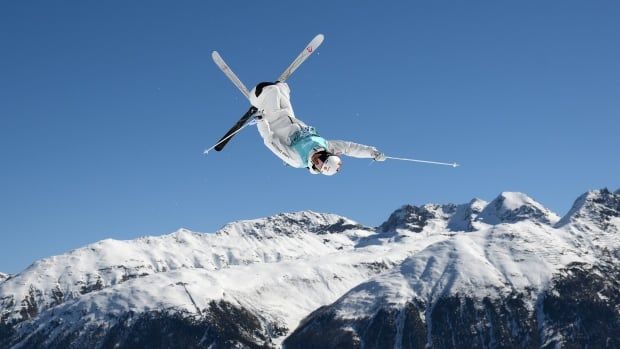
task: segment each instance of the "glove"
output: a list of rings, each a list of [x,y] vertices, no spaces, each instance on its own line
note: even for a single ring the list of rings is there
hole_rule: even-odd
[[[375,161],[385,161],[386,159],[386,158],[385,154],[377,150],[375,150],[374,152],[373,150],[372,156]]]

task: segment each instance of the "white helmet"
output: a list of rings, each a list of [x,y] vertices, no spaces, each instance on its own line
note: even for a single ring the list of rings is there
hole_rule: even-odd
[[[336,174],[340,169],[342,160],[338,156],[334,155],[330,155],[323,163],[323,164],[320,170],[321,174],[329,176]]]

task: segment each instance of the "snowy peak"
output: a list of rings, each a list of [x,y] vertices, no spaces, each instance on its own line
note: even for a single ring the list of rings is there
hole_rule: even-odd
[[[456,211],[453,216],[449,219],[447,228],[451,231],[455,232],[460,231],[470,232],[476,229],[474,223],[479,215],[488,204],[489,203],[485,201],[480,199],[475,198],[467,204],[458,205]]]
[[[468,203],[459,205],[449,204],[442,205],[428,204],[419,207],[410,205],[403,206],[390,215],[387,221],[380,226],[378,230],[384,232],[400,230],[406,230],[418,233],[424,230],[433,231],[440,227],[452,232],[471,232],[481,228],[481,223],[492,225],[507,223],[515,223],[527,220],[549,225],[555,224],[559,219],[557,215],[523,193],[513,192],[503,192],[495,199],[489,203],[483,200],[475,198]]]
[[[240,221],[225,225],[218,233],[218,235],[232,235],[249,236],[259,238],[270,238],[276,236],[286,236],[291,237],[311,233],[317,234],[336,233],[344,232],[348,230],[366,230],[370,229],[353,221],[338,215],[317,213],[312,211],[303,211],[292,213],[283,213],[270,217],[252,220]]]
[[[517,192],[503,192],[495,199],[484,208],[476,220],[492,225],[504,223],[514,223],[526,220],[530,220],[549,225],[555,224],[560,219],[557,215],[540,204],[525,194]]]
[[[3,274],[5,273],[0,272],[0,283],[1,283],[6,280],[9,276],[8,274]]]
[[[379,231],[386,232],[395,231],[399,229],[411,231],[417,233],[421,232],[432,220],[446,220],[457,211],[457,206],[453,204],[442,205],[428,204],[420,207],[411,205],[405,205],[392,213],[386,222],[383,223],[378,229]]]
[[[620,189],[613,193],[606,189],[594,190],[585,193],[578,198],[574,203],[572,207],[566,215],[557,223],[556,227],[561,227],[571,223],[575,223],[582,226],[583,221],[593,222],[602,229],[604,230],[611,220],[620,218]]]

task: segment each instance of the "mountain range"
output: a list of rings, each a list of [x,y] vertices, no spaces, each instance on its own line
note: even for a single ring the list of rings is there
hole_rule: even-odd
[[[60,255],[38,260],[16,275],[0,274],[0,348],[395,348],[620,347],[620,191],[592,190],[578,197],[567,214],[560,217],[523,193],[503,192],[490,203],[476,198],[465,204],[404,205],[391,214],[380,227],[368,227],[340,215],[304,211],[230,223],[214,233],[197,233],[183,228],[169,235],[124,241],[108,239]]]

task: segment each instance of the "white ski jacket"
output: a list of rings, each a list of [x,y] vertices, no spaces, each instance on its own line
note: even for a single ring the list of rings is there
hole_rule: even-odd
[[[291,136],[296,132],[308,127],[305,123],[295,117],[290,100],[290,87],[285,83],[279,82],[275,84],[263,87],[260,94],[256,97],[256,86],[250,93],[250,103],[262,113],[262,118],[258,121],[257,128],[266,145],[270,150],[287,164],[296,168],[312,168],[311,157],[314,152],[310,153],[308,157],[303,160],[299,153],[291,146]],[[326,150],[336,155],[344,155],[359,158],[374,158],[380,153],[376,148],[347,141],[337,140],[328,140]]]

